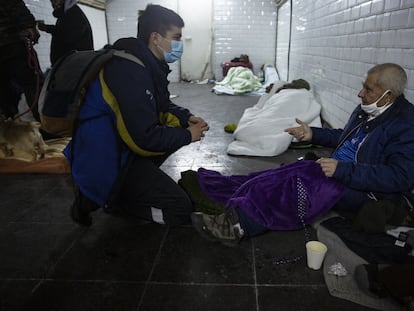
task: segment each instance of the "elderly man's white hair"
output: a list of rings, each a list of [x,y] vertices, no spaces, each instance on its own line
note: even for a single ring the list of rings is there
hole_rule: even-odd
[[[368,72],[368,74],[373,74],[378,73],[378,77],[376,83],[384,90],[390,89],[394,94],[396,96],[402,95],[406,86],[407,82],[407,76],[405,71],[400,65],[392,63],[382,63],[384,64],[379,64],[371,68]]]

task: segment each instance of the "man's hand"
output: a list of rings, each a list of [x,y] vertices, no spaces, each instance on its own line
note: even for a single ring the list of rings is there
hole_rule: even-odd
[[[316,161],[316,162],[320,164],[322,170],[327,177],[332,177],[334,174],[336,170],[338,163],[338,161],[332,158],[321,158]]]
[[[312,130],[307,124],[300,120],[301,119],[296,118],[295,121],[301,126],[284,129],[284,131],[295,137],[298,141],[311,141],[312,137]]]
[[[192,115],[189,119],[188,123],[189,127],[187,128],[191,133],[191,141],[193,142],[201,140],[202,137],[204,137],[204,132],[209,130],[209,126],[205,120],[199,117],[193,116]]]
[[[190,125],[199,123],[203,124],[208,127],[208,125],[206,121],[200,117],[192,115],[192,117],[191,115],[188,122],[189,126],[190,126]]]
[[[47,31],[48,25],[45,24],[44,21],[37,21],[37,26],[39,30],[43,31]]]

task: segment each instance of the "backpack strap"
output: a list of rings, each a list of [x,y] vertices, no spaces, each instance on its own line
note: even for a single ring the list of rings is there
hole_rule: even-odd
[[[126,59],[136,63],[144,67],[145,67],[145,64],[137,57],[123,50],[114,50],[113,55],[118,57]]]
[[[108,62],[113,56],[122,58],[133,62],[145,67],[145,64],[137,57],[123,50],[108,49],[106,53],[105,51],[106,56],[101,59],[103,60],[99,62],[97,67],[92,73],[90,72],[87,78],[87,82],[82,80],[83,86],[79,91],[79,97],[78,101],[79,103],[78,107],[77,107],[80,112],[80,108],[83,102],[84,97],[86,94],[87,88],[89,85],[90,81],[96,77],[102,69],[106,62]],[[80,124],[79,115],[79,111],[73,121],[72,132],[72,138],[74,137],[75,133]],[[91,119],[103,116],[103,114]]]
[[[89,83],[94,79],[105,64],[115,56],[129,60],[145,67],[144,63],[140,59],[125,51],[112,49],[102,49],[95,51],[72,51],[60,59],[52,68],[45,80],[39,98],[39,112],[48,116],[59,117],[63,117],[76,114],[79,104],[82,100]],[[63,108],[57,111],[55,110],[57,106]]]

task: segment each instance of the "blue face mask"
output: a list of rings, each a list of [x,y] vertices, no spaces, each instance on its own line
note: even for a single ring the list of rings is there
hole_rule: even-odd
[[[165,61],[169,63],[172,63],[180,59],[183,53],[183,42],[181,41],[173,40],[169,40],[164,38],[162,38],[171,43],[171,51],[166,51],[159,47],[163,52]]]

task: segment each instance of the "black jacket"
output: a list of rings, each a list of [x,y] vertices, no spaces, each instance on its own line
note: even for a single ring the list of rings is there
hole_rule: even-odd
[[[402,194],[414,204],[414,196],[412,192],[414,185],[414,131],[414,106],[401,94],[395,101],[389,109],[373,120],[367,122],[367,115],[361,110],[360,105],[356,107],[343,129],[312,128],[313,135],[312,142],[316,144],[331,147],[339,147],[361,124],[366,136],[358,148],[355,161],[339,161],[333,177],[348,188],[338,204],[347,208],[358,207],[366,201],[371,199],[366,195],[371,192],[378,199],[395,199],[400,198]]]
[[[115,182],[123,170],[128,170],[126,159],[133,153],[142,157],[165,157],[183,146],[191,143],[191,133],[186,129],[191,113],[185,108],[175,105],[169,98],[167,75],[169,71],[168,66],[165,62],[158,61],[145,43],[135,38],[123,38],[114,43],[113,48],[126,51],[141,60],[144,66],[124,58],[114,57],[107,63],[94,81],[89,85],[79,116],[79,126],[75,133],[71,142],[64,152],[70,163],[72,175],[84,194],[100,206],[107,204]]]
[[[52,67],[60,57],[73,50],[94,50],[92,30],[89,22],[86,16],[77,4],[72,7],[58,18],[56,24],[48,27],[47,32],[52,34],[50,58]]]
[[[169,82],[167,76],[170,71],[167,62],[157,60],[144,42],[135,38],[121,38],[114,43],[113,48],[126,51],[137,57],[145,64],[145,68],[131,65],[130,61],[115,58],[105,66],[104,75],[107,84],[116,98],[127,129],[136,145],[145,150],[153,152],[171,153],[185,145],[191,143],[191,133],[186,130],[191,113],[186,109],[171,102],[168,87]],[[148,96],[149,92],[152,96]]]

